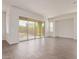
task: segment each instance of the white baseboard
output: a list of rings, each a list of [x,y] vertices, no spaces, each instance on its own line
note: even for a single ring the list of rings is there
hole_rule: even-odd
[[[58,36],[54,36],[57,37],[62,38],[71,39],[78,40],[75,38],[68,37]]]

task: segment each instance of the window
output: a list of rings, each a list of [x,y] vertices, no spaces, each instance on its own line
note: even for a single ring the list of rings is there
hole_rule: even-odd
[[[25,27],[27,22],[28,21],[20,20],[19,21],[19,26],[21,26]]]
[[[53,32],[53,22],[50,22],[50,26],[49,24],[50,28],[50,32]]]

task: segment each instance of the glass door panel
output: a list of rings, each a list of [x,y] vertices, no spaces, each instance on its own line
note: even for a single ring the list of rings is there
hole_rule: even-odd
[[[44,22],[42,22],[41,27],[41,37],[44,37],[45,33],[45,26]]]
[[[19,40],[22,41],[27,40],[27,33],[28,31],[27,28],[28,30],[27,25],[27,21],[21,20],[19,20]]]
[[[35,38],[40,38],[39,27],[38,22],[35,22]]]
[[[28,40],[34,39],[35,38],[34,31],[35,33],[34,28],[34,22],[30,21],[28,21]]]

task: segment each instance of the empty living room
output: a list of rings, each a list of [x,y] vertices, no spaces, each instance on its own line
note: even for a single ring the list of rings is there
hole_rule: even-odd
[[[2,0],[2,59],[77,59],[77,1],[75,0]]]

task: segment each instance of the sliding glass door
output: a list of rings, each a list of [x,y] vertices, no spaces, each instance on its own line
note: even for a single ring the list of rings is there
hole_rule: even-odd
[[[44,37],[45,30],[45,26],[44,22],[40,21],[36,21],[24,20],[20,19],[19,22],[19,40],[22,41],[27,40],[36,39]]]

